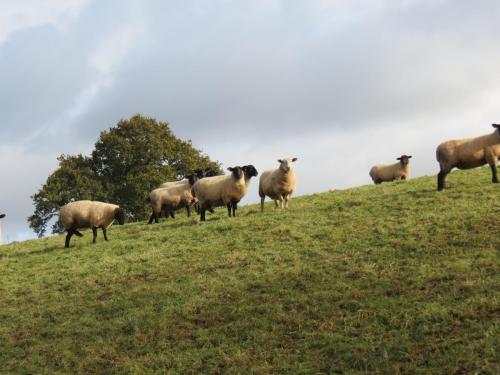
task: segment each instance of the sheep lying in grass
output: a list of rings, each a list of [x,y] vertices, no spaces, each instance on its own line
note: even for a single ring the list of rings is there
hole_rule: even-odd
[[[437,178],[438,191],[445,189],[445,178],[450,173],[453,168],[468,169],[478,167],[488,163],[492,172],[492,183],[499,183],[496,166],[500,157],[500,124],[491,124],[495,129],[492,133],[485,135],[472,138],[457,140],[452,140],[442,143],[437,147],[436,154],[436,158],[440,165],[440,171]]]
[[[97,228],[101,228],[103,232],[104,238],[107,242],[107,228],[116,220],[120,225],[124,225],[125,215],[124,210],[117,205],[96,201],[82,200],[69,203],[64,206],[60,209],[59,218],[60,221],[67,232],[65,243],[65,247],[69,249],[70,240],[73,235],[82,236],[78,229],[85,228],[91,228],[93,232],[93,243],[96,243],[97,233]]]
[[[264,201],[266,196],[267,196],[274,200],[276,207],[284,208],[288,208],[288,201],[291,195],[296,190],[296,177],[292,163],[298,159],[296,158],[286,158],[277,160],[280,164],[279,168],[263,172],[260,178],[259,185],[259,195],[261,199],[261,211],[264,211]]]
[[[387,165],[377,165],[372,167],[369,173],[374,183],[377,184],[388,181],[393,181],[397,179],[405,180],[409,178],[410,171],[409,164],[409,160],[412,156],[407,155],[403,155],[396,159],[400,161],[398,163]]]
[[[180,208],[185,207],[187,211],[188,218],[191,214],[191,208],[197,201],[197,199],[193,197],[191,190],[191,181],[194,185],[194,179],[186,184],[177,184],[167,187],[154,189],[150,194],[148,199],[152,208],[152,213],[148,223],[151,224],[154,220],[156,224],[163,209],[166,213],[165,215],[167,218],[169,213],[172,218],[175,218],[174,211]]]
[[[248,183],[245,177],[244,171],[242,167],[237,166],[235,167],[229,167],[230,175],[226,175],[210,177],[205,178],[198,181],[193,185],[193,193],[198,200],[200,205],[200,221],[206,221],[205,216],[206,210],[212,207],[223,206],[228,206],[229,217],[233,211],[233,216],[235,216],[236,205],[246,193],[248,188]]]

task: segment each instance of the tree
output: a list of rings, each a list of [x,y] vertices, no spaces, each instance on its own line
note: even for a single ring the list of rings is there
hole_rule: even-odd
[[[59,168],[47,180],[40,190],[32,196],[35,206],[35,212],[28,220],[32,229],[40,236],[44,234],[48,223],[54,216],[60,207],[72,200],[87,199],[100,200],[118,204],[126,209],[129,219],[135,221],[145,219],[150,211],[145,200],[150,191],[165,181],[179,179],[197,168],[209,168],[221,174],[219,163],[211,161],[209,157],[193,147],[191,141],[185,141],[176,137],[167,123],[137,114],[131,118],[119,121],[117,126],[101,133],[90,158],[82,156],[61,156]],[[53,227],[53,232],[60,230],[56,223]]]
[[[29,225],[40,237],[45,234],[47,225],[57,213],[59,208],[65,204],[73,200],[80,200],[85,199],[98,200],[105,197],[100,183],[95,177],[92,167],[93,164],[90,158],[80,154],[75,156],[67,155],[62,155],[58,157],[59,165],[58,169],[49,176],[46,182],[38,192],[31,196],[35,206],[35,211],[33,215],[28,218]],[[55,222],[52,228],[52,232],[56,233],[61,231],[59,223]]]

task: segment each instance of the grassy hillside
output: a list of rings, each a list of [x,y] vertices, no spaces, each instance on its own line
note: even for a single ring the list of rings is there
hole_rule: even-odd
[[[489,168],[450,174],[448,191],[435,193],[435,177],[424,177],[405,182],[322,193],[292,199],[289,211],[274,210],[269,202],[263,215],[256,206],[241,207],[237,219],[228,219],[224,208],[209,216],[206,224],[185,217],[185,212],[158,225],[132,224],[109,229],[109,243],[105,243],[100,232],[97,245],[91,245],[91,232],[73,240],[72,249],[64,249],[64,236],[12,244],[0,248],[0,373],[72,374],[211,373],[437,373],[499,373],[500,307],[500,229],[500,186],[491,184]]]

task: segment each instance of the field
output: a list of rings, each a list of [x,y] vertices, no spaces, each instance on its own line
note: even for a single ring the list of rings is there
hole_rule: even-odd
[[[162,220],[158,226],[139,223],[114,226],[108,231],[110,242],[104,242],[100,231],[96,245],[91,245],[92,233],[85,230],[83,238],[73,238],[71,249],[64,249],[63,235],[0,247],[0,373],[53,374],[275,373],[314,374],[346,373],[499,374],[500,310],[500,186],[491,184],[489,167],[465,172],[454,172],[448,177],[449,191],[435,192],[435,177],[424,177],[402,182],[327,192],[291,199],[289,210],[276,210],[269,202],[263,215],[256,204],[240,208],[236,219],[229,219],[225,209],[219,209],[202,224],[180,212],[175,220]]]

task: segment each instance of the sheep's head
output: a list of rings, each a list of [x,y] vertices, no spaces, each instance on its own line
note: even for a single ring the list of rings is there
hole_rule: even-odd
[[[497,130],[497,134],[500,135],[500,124],[492,124],[493,127]]]
[[[296,161],[297,159],[295,156],[294,158],[290,158],[278,159],[279,164],[280,162],[280,167],[279,167],[283,172],[287,172],[293,169],[293,167],[292,163]]]
[[[119,207],[118,207],[115,212],[115,213],[114,217],[117,222],[121,225],[123,225],[125,220],[125,212],[123,208]]]
[[[238,166],[234,166],[236,167],[228,167],[228,170],[231,172],[234,179],[238,180],[242,178],[244,173],[242,167]]]
[[[199,180],[199,176],[198,178],[197,174],[193,173],[194,174],[191,174],[185,177],[189,180],[188,181],[190,186],[194,185],[195,182]]]
[[[409,159],[413,157],[409,155],[403,155],[400,157],[396,159],[400,161],[402,165],[407,165],[409,163]]]
[[[244,173],[247,178],[255,177],[258,175],[258,171],[256,169],[253,165],[246,165],[242,167]]]
[[[206,168],[204,171],[204,176],[207,177],[211,177],[219,175],[214,171],[209,168]]]

